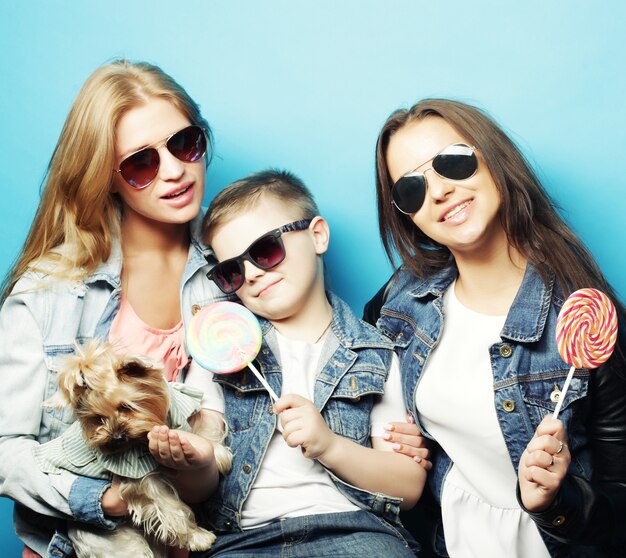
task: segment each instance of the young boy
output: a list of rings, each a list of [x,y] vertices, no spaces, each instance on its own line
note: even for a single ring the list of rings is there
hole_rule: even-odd
[[[203,520],[219,534],[216,545],[204,556],[283,556],[287,548],[289,556],[413,556],[418,545],[399,523],[398,511],[412,507],[421,496],[427,472],[408,456],[396,453],[382,435],[383,425],[406,419],[399,374],[392,343],[374,328],[357,319],[345,303],[325,289],[322,257],[329,245],[329,228],[305,185],[288,172],[268,171],[250,176],[227,187],[213,201],[203,222],[203,240],[212,247],[219,262],[208,275],[224,292],[236,294],[247,308],[259,316],[264,338],[256,363],[279,398],[273,405],[268,393],[249,370],[227,375],[215,375],[208,383],[207,397],[224,416],[228,429],[227,443],[234,452],[233,466],[203,510]],[[190,384],[201,374],[211,374],[195,367],[189,373]]]

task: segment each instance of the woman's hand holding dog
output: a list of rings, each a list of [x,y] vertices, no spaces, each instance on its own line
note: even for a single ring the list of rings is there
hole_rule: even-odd
[[[177,470],[188,470],[205,468],[213,462],[214,455],[212,443],[196,434],[179,430],[173,430],[164,425],[155,426],[148,435],[149,449],[154,458],[164,466]]]
[[[181,499],[188,504],[198,503],[206,500],[215,489],[219,481],[219,474],[214,452],[214,446],[210,441],[194,433],[178,430],[173,430],[164,425],[154,427],[148,435],[149,445],[149,450],[155,459],[162,465],[171,469],[187,471],[185,475],[178,475],[173,481]]]
[[[120,485],[118,477],[114,477],[111,485],[103,494],[101,500],[101,505],[103,513],[106,515],[114,517],[118,517],[126,515],[128,512],[126,503],[121,498],[119,489]]]

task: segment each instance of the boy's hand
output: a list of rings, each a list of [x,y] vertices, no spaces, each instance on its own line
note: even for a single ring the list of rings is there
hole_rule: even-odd
[[[213,447],[211,442],[195,434],[189,432],[171,429],[164,425],[154,427],[148,434],[149,450],[154,458],[161,464],[172,469],[181,470],[199,469],[208,466],[214,458]]]
[[[386,441],[392,443],[392,449],[397,453],[401,453],[410,457],[428,471],[432,468],[432,463],[429,459],[430,455],[430,441],[424,437],[411,416],[409,415],[406,422],[393,422],[385,425],[385,432],[382,438]]]
[[[283,430],[283,438],[290,447],[300,447],[305,457],[312,459],[316,459],[323,455],[332,445],[336,438],[336,434],[332,432],[313,403],[313,402],[299,395],[289,394],[276,401],[274,405],[275,414],[279,414]]]
[[[571,456],[567,444],[567,436],[562,422],[546,416],[538,427],[534,437],[530,441],[520,460],[518,475],[522,502],[528,511],[537,512],[545,510],[553,501],[566,475],[571,460]]]

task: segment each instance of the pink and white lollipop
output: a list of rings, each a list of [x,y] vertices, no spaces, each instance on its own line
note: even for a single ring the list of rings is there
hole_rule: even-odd
[[[217,302],[204,307],[191,318],[186,334],[187,347],[191,355],[201,366],[216,374],[227,374],[237,372],[248,366],[270,394],[275,401],[278,397],[252,362],[259,352],[262,341],[262,335],[260,326],[255,316],[242,305],[231,302]]]
[[[559,352],[564,361],[571,366],[552,418],[557,418],[576,368],[595,368],[606,362],[613,352],[617,336],[617,317],[614,305],[608,297],[600,291],[590,288],[586,288],[575,291],[567,298],[557,318],[556,331],[556,341]]]

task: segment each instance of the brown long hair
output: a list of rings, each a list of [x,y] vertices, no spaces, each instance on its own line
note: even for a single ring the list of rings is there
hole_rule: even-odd
[[[442,118],[480,152],[500,194],[502,202],[500,216],[509,244],[514,247],[536,267],[545,281],[553,273],[565,297],[578,288],[594,287],[604,291],[619,305],[617,297],[603,276],[590,253],[557,213],[555,203],[551,200],[518,147],[488,115],[476,107],[461,102],[444,99],[423,99],[409,109],[397,110],[387,119],[377,139],[376,152],[376,184],[380,235],[387,255],[393,266],[396,251],[404,265],[419,277],[427,277],[450,265],[452,256],[448,248],[437,243],[423,233],[408,216],[397,211],[390,201],[392,184],[386,157],[390,139],[395,133],[409,123],[432,116]]]
[[[160,98],[169,101],[194,124],[204,127],[211,144],[210,129],[198,106],[177,82],[157,66],[143,62],[132,63],[126,60],[116,60],[97,69],[84,83],[67,117],[47,170],[40,203],[23,248],[3,282],[0,297],[0,305],[12,290],[19,278],[29,269],[36,270],[43,266],[46,273],[60,279],[80,279],[85,277],[110,256],[112,234],[119,232],[119,208],[116,194],[111,193],[115,152],[115,130],[120,117],[129,110],[146,103],[150,98]]]

